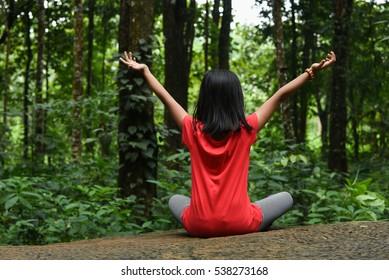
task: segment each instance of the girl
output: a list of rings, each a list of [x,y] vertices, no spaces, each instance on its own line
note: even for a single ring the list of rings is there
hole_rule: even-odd
[[[182,134],[182,141],[189,148],[191,159],[192,185],[191,198],[180,195],[173,195],[169,201],[169,207],[176,220],[181,223],[191,236],[211,237],[243,234],[265,230],[278,218],[292,207],[293,200],[290,194],[286,192],[282,192],[253,203],[249,199],[247,189],[250,147],[256,140],[256,135],[264,126],[279,106],[282,101],[289,97],[309,80],[314,79],[315,74],[333,64],[336,60],[335,54],[331,51],[326,58],[308,68],[299,76],[281,88],[251,115],[245,118],[243,95],[239,79],[235,74],[228,70],[213,70],[206,73],[203,79],[197,104],[193,117],[188,114],[172,97],[152,74],[147,65],[137,63],[135,57],[125,52],[120,61],[125,64],[131,69],[142,73],[151,88],[171,113]]]

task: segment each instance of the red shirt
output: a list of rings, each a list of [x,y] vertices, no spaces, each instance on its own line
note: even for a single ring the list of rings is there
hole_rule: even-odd
[[[190,235],[207,237],[243,234],[258,231],[262,220],[262,213],[259,207],[251,203],[248,194],[248,172],[250,156],[250,147],[256,140],[256,133],[258,126],[258,117],[253,114],[246,118],[248,123],[255,129],[248,131],[243,127],[240,132],[231,132],[222,141],[216,141],[209,135],[201,132],[202,123],[194,131],[193,124],[193,118],[189,115],[184,118],[182,128],[182,141],[189,148],[191,159],[192,185],[190,206],[185,209],[182,215],[183,225]]]

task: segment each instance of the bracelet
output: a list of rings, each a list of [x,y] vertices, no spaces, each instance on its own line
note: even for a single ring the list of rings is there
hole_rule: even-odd
[[[311,68],[308,68],[303,71],[309,74],[309,80],[313,80],[315,77],[315,76]]]

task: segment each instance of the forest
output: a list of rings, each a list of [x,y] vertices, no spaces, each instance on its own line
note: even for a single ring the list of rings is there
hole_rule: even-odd
[[[254,0],[259,12],[256,24],[241,23],[235,19],[234,0],[123,0],[119,1],[97,0],[0,0],[0,233],[0,245],[47,244],[116,235],[135,235],[143,232],[168,230],[179,227],[170,214],[167,203],[172,194],[191,195],[190,155],[181,142],[181,135],[163,105],[150,90],[142,76],[126,68],[118,59],[124,51],[132,51],[139,61],[146,64],[182,107],[192,114],[196,103],[202,77],[207,70],[218,68],[230,69],[238,75],[244,92],[246,114],[252,113],[283,84],[297,76],[332,50],[337,54],[337,61],[331,69],[320,73],[283,104],[259,135],[251,151],[248,191],[252,202],[279,191],[289,191],[294,198],[294,208],[275,223],[280,226],[307,225],[361,220],[384,221],[389,219],[389,1],[359,0]]]

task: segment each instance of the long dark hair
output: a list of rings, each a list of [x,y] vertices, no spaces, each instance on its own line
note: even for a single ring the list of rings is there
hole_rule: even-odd
[[[197,105],[194,112],[194,122],[199,121],[203,123],[203,127],[202,132],[212,135],[216,135],[220,133],[240,131],[242,126],[248,131],[254,129],[247,123],[244,112],[244,105],[243,94],[240,82],[236,74],[226,69],[219,69],[209,71],[205,74],[201,84]],[[198,125],[194,125],[195,129]]]

